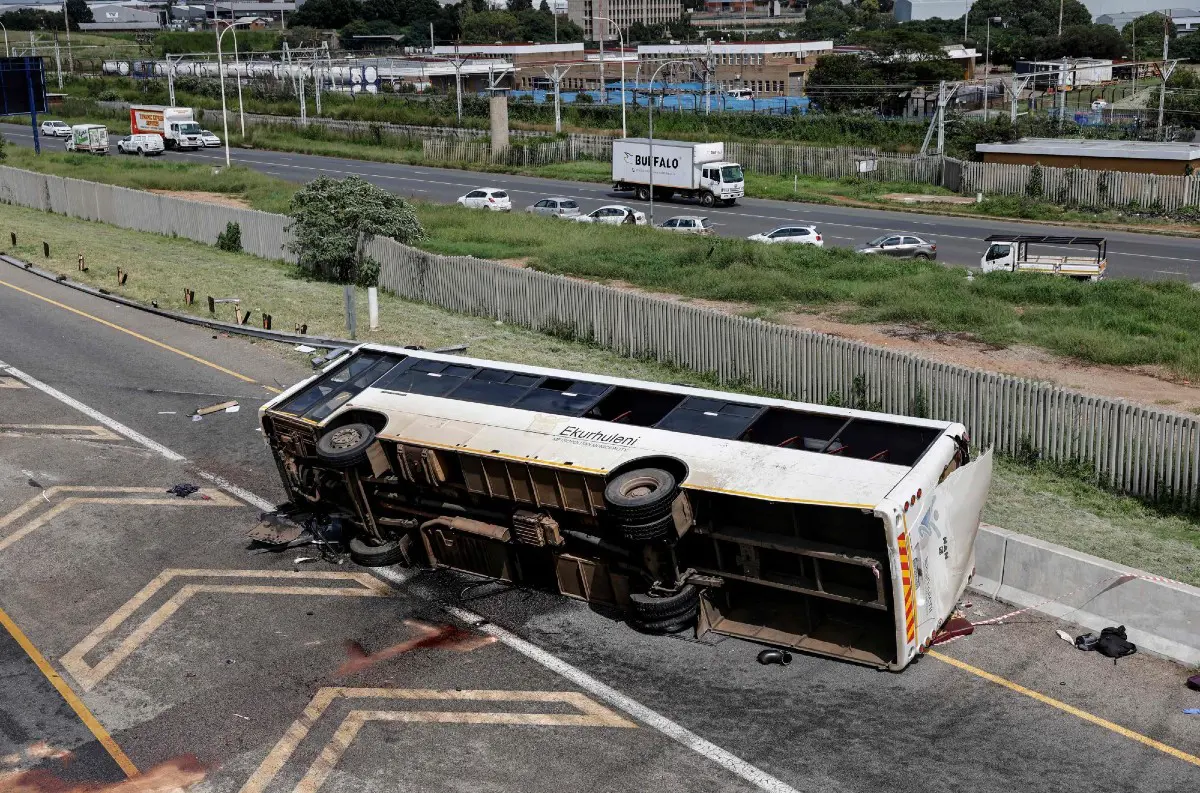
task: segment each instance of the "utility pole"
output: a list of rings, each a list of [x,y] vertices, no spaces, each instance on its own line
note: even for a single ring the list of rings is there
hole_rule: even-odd
[[[73,59],[71,50],[70,31],[70,25],[68,15],[66,2],[64,0],[63,5],[64,27],[66,31],[68,62],[68,70],[73,72]]]
[[[712,47],[712,38],[707,38],[706,48],[705,73],[705,114],[709,116],[711,105],[711,95],[712,93],[710,83],[711,77],[715,70]]]
[[[1165,139],[1163,126],[1165,103],[1166,85],[1177,63],[1168,63],[1169,37],[1168,25],[1171,24],[1168,18],[1163,18],[1163,60],[1160,72],[1162,80],[1160,91],[1157,121],[1157,136],[1160,141]]]
[[[546,73],[544,68],[543,71],[553,83],[554,93],[555,132],[560,134],[562,130],[561,113],[561,82],[571,67],[562,68],[559,64],[555,64],[554,68],[552,73]]]
[[[61,52],[57,34],[57,30],[54,33],[54,47],[56,70],[58,89],[63,90],[63,83],[61,57]]]
[[[948,100],[946,94],[946,85],[945,81],[941,81],[939,85],[939,90],[937,128],[937,150],[938,154],[944,154],[945,105]]]
[[[600,100],[600,104],[607,104],[607,97],[605,89],[604,41],[602,35],[598,35],[599,47]],[[593,16],[593,31],[596,32],[596,18]]]
[[[1058,21],[1058,37],[1061,38],[1062,36],[1063,20],[1064,0],[1060,0],[1060,5]]]
[[[461,69],[467,60],[459,56],[457,41],[455,44],[455,57],[450,61],[455,68],[456,82],[457,121],[460,126],[463,120],[462,101],[463,86]]]
[[[1062,69],[1059,80],[1059,129],[1061,130],[1064,122],[1066,107],[1066,89],[1069,71],[1068,68],[1069,59],[1064,55],[1062,62]]]
[[[434,49],[436,45],[434,35],[434,26],[432,21],[429,26],[430,34],[430,39],[431,47],[430,52],[432,56]]]

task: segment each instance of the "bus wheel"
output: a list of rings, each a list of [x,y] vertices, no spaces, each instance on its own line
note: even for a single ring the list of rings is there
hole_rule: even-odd
[[[643,468],[629,471],[620,475],[607,484],[604,491],[604,497],[610,512],[616,520],[624,526],[647,526],[670,516],[672,503],[677,491],[676,479],[669,472],[656,468]]]
[[[367,450],[375,439],[375,430],[367,424],[356,423],[346,425],[330,430],[319,439],[316,449],[318,458],[329,467],[344,469],[353,467],[367,460]]]
[[[351,560],[358,565],[368,567],[380,567],[391,566],[406,561],[405,550],[400,540],[385,542],[379,545],[373,545],[363,538],[355,536],[348,543],[348,549]]]
[[[672,535],[675,529],[674,517],[670,514],[647,523],[639,524],[622,523],[620,527],[622,536],[628,541],[642,543],[666,538]]]

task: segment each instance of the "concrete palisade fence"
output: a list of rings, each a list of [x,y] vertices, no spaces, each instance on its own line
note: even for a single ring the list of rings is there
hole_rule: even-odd
[[[400,297],[454,311],[590,341],[624,355],[642,357],[715,376],[722,384],[750,386],[802,401],[825,402],[834,393],[848,395],[865,383],[867,401],[887,412],[917,414],[966,424],[975,443],[1009,454],[1035,454],[1052,461],[1076,461],[1091,468],[1098,479],[1126,493],[1193,505],[1200,501],[1200,418],[1076,392],[1045,383],[954,365],[807,330],[753,320],[566,277],[511,267],[470,257],[434,255],[381,237],[365,241],[364,252],[381,263],[380,287]],[[290,238],[286,216],[201,203],[0,166],[0,201],[95,221],[213,244],[228,222],[239,223],[245,251],[265,258],[295,260],[285,247]]]

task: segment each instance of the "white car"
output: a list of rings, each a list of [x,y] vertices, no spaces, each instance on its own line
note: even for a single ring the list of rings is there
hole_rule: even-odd
[[[120,138],[116,145],[118,152],[126,154],[136,154],[140,156],[155,155],[161,155],[164,151],[163,139],[158,134],[136,134]]]
[[[646,214],[624,205],[605,205],[588,214],[572,218],[578,222],[589,223],[643,225],[647,224]]]
[[[218,147],[222,145],[219,137],[212,132],[206,129],[202,130],[200,135],[202,142],[205,147]]]
[[[43,121],[40,126],[40,134],[45,136],[54,137],[70,137],[72,134],[71,127],[64,122],[56,120],[50,120],[48,121]]]
[[[511,200],[506,191],[496,188],[475,189],[457,199],[457,203],[466,208],[476,208],[507,212],[512,210]]]
[[[769,244],[779,244],[786,243],[814,245],[818,247],[823,247],[823,239],[820,233],[812,226],[790,226],[786,227],[780,227],[770,231],[749,236],[748,240]]]
[[[1094,111],[1102,111],[1108,108],[1108,102],[1102,99],[1098,99],[1093,101],[1090,108]]]
[[[667,220],[658,227],[662,229],[678,233],[710,235],[715,233],[715,228],[707,217],[689,216],[681,216]]]

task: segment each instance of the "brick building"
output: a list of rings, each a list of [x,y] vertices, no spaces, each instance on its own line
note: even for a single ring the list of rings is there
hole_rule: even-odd
[[[679,59],[695,59],[701,64],[711,55],[713,66],[712,79],[719,90],[731,91],[741,89],[749,89],[759,96],[798,96],[802,94],[805,73],[814,66],[818,57],[833,51],[833,41],[818,41],[796,42],[773,41],[766,42],[695,43],[658,45],[642,45],[638,47],[638,59],[644,73],[663,61]]]

